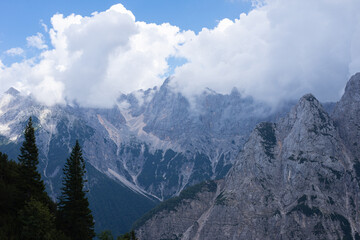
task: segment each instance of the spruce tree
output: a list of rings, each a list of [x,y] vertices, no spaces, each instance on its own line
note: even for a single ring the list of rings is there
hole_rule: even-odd
[[[32,118],[30,117],[26,126],[24,135],[25,139],[22,145],[20,150],[20,154],[18,158],[21,166],[22,182],[22,187],[24,191],[25,195],[25,200],[30,200],[31,197],[43,201],[44,203],[48,201],[46,198],[47,194],[45,192],[45,187],[40,174],[37,169],[37,165],[39,164],[38,155],[38,149],[36,145],[35,132],[32,122]]]
[[[64,176],[63,181],[63,185],[58,208],[59,212],[59,224],[68,237],[74,240],[80,239],[83,240],[91,239],[95,236],[93,219],[84,187],[85,164],[82,155],[82,151],[77,140],[76,143],[72,150],[71,154],[67,161],[63,170]]]

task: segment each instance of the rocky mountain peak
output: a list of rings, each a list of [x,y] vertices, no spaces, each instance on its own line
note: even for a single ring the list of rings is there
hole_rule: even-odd
[[[359,146],[360,144],[360,81],[360,72],[351,77],[346,86],[344,94],[341,99],[336,105],[334,110],[332,114],[332,117],[338,127],[339,133],[342,138],[348,146],[355,156],[359,156],[360,152]]]
[[[329,134],[330,131],[334,131],[334,123],[330,118],[328,114],[324,109],[320,102],[311,94],[306,94],[301,98],[297,104],[284,119],[280,121],[279,128],[280,133],[283,137],[287,136],[291,132],[299,137],[303,137],[307,138],[308,135],[317,135],[320,133],[325,135]]]
[[[13,95],[11,96],[16,96],[20,94],[20,92],[16,89],[12,87],[11,87],[4,93],[6,94]]]
[[[346,101],[344,100],[355,102],[360,102],[360,72],[352,76],[348,82],[345,88],[345,92],[341,100],[342,101]]]
[[[308,113],[315,113],[319,110],[322,110],[322,106],[320,102],[311,94],[307,94],[300,98],[300,99],[297,105],[296,110],[299,113],[303,112]]]
[[[255,128],[233,166],[222,183],[218,183],[215,195],[208,196],[197,206],[195,201],[184,201],[178,204],[175,211],[158,213],[137,229],[141,239],[159,239],[163,238],[180,239],[210,239],[249,239],[360,239],[359,208],[359,185],[358,175],[360,163],[353,160],[359,157],[359,150],[355,150],[349,155],[349,148],[358,149],[358,141],[360,134],[359,111],[354,112],[354,108],[358,109],[357,95],[360,79],[360,75],[355,75],[348,84],[346,92],[351,98],[344,96],[335,109],[337,114],[337,126],[316,98],[310,94],[304,95],[286,117],[276,123],[261,123]],[[173,229],[171,237],[166,229],[162,229],[163,224],[156,224],[157,219],[167,219],[167,228]],[[345,104],[346,99],[352,100]],[[193,218],[189,221],[182,220]]]

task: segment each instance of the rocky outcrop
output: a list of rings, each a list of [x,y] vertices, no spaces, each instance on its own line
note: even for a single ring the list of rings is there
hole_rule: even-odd
[[[156,214],[136,229],[142,239],[162,239],[162,234],[176,228],[176,238],[168,235],[166,239],[277,239],[360,239],[360,208],[359,182],[357,172],[359,153],[355,143],[359,139],[360,129],[355,127],[358,121],[360,75],[356,74],[350,81],[343,97],[334,110],[333,119],[329,116],[315,97],[310,94],[304,96],[286,117],[276,123],[260,123],[253,131],[234,165],[222,183],[218,185],[217,194],[202,201],[203,212],[197,212],[198,218],[189,226],[182,225],[182,231],[177,224],[185,216],[194,210],[190,207],[193,201],[178,205],[177,212],[170,214],[174,228],[168,225],[165,230],[157,223],[159,216],[165,218],[169,217],[163,212]]]
[[[210,210],[213,202],[215,201],[221,181],[216,182],[212,181],[204,182],[186,189],[177,197],[168,200],[156,207],[145,215],[134,224],[135,228],[141,225],[141,229],[136,235],[141,239],[180,239],[184,234],[184,229],[187,229],[200,219],[205,219],[206,212]]]
[[[346,86],[345,91],[341,99],[337,104],[332,114],[332,117],[337,125],[339,130],[340,135],[344,141],[346,145],[353,153],[356,158],[360,158],[360,73],[357,73],[350,79]]]
[[[120,96],[111,109],[82,108],[75,103],[68,105],[45,106],[35,101],[31,95],[27,96],[12,88],[0,96],[0,151],[7,153],[11,159],[16,159],[23,139],[23,132],[27,119],[32,115],[36,131],[36,137],[39,150],[39,168],[50,196],[55,200],[60,192],[63,166],[76,140],[80,142],[87,165],[93,170],[88,170],[88,187],[90,191],[90,202],[94,212],[97,230],[111,229],[114,234],[128,231],[132,222],[153,206],[157,202],[178,195],[184,188],[206,180],[223,178],[231,167],[236,155],[257,122],[275,118],[284,111],[271,112],[270,107],[265,104],[256,102],[250,97],[244,97],[235,90],[230,94],[224,95],[208,90],[196,98],[193,103],[170,87],[168,78],[160,88],[155,88]]]

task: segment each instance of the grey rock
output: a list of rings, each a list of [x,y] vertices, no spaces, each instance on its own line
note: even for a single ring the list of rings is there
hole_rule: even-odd
[[[29,117],[33,117],[36,130],[36,138],[40,153],[40,162],[39,167],[48,191],[55,201],[59,195],[62,175],[62,169],[76,139],[80,141],[86,162],[92,169],[88,174],[90,197],[96,188],[100,191],[99,179],[104,182],[114,181],[121,189],[126,188],[149,204],[142,205],[153,207],[154,199],[163,200],[177,195],[185,188],[205,180],[222,178],[228,172],[251,131],[258,122],[275,119],[283,115],[292,103],[286,103],[283,108],[273,111],[267,104],[255,102],[251,97],[244,97],[235,90],[229,95],[219,94],[208,89],[191,103],[183,96],[170,87],[168,78],[161,87],[119,96],[113,108],[105,109],[84,108],[76,104],[48,106],[37,103],[32,96],[26,96],[11,88],[0,97],[0,150],[9,154],[11,159],[16,159],[23,139],[23,130]],[[118,217],[114,219],[107,219],[108,222],[117,221],[123,209],[135,211],[139,206],[117,206],[113,200],[106,210],[109,215]],[[101,215],[101,205],[95,207]],[[139,215],[130,215],[132,220]],[[96,219],[98,224],[102,224],[100,220]],[[109,191],[109,198],[113,197]],[[116,210],[117,214],[111,214]],[[127,224],[131,224],[130,219]]]
[[[182,201],[175,207],[176,212],[159,211],[137,228],[140,239],[161,239],[164,233],[172,232],[175,236],[166,235],[168,239],[291,239],[359,239],[360,224],[359,217],[360,210],[359,177],[360,169],[358,163],[359,151],[355,143],[359,138],[360,130],[357,126],[358,122],[360,91],[360,75],[356,74],[349,82],[343,97],[334,110],[332,119],[316,98],[310,94],[303,96],[287,116],[275,123],[264,122],[257,125],[238,157],[236,162],[224,179],[223,183],[219,182],[215,197],[211,195],[204,199],[196,209],[190,208],[194,201]],[[200,217],[190,223],[178,225],[190,214]],[[166,228],[162,228],[160,219],[167,219]],[[205,192],[198,193],[199,198]]]

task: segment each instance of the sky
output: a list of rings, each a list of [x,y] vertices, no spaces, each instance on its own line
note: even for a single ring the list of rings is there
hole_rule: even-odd
[[[0,1],[0,93],[14,86],[24,94],[31,94],[39,101],[49,105],[70,103],[74,101],[84,106],[99,107],[111,107],[119,94],[160,86],[166,77],[172,76],[171,87],[190,99],[208,87],[222,94],[230,93],[235,86],[242,94],[275,106],[284,100],[295,99],[310,92],[322,101],[338,101],[349,77],[360,70],[360,13],[360,0],[315,0],[311,1],[295,0],[203,0],[165,1],[127,0],[121,1],[103,0],[55,1],[31,0]]]

